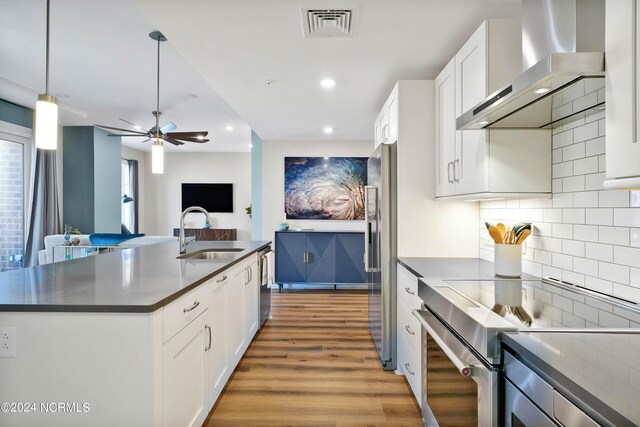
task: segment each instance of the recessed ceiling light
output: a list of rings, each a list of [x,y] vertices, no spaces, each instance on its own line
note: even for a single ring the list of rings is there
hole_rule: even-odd
[[[234,130],[234,128],[230,125],[228,125],[224,128],[229,132],[230,132]]]
[[[326,78],[328,79],[324,79],[319,83],[325,88],[331,88],[335,86],[336,82],[332,79]]]
[[[482,126],[488,125],[490,122],[486,120],[482,120],[484,121],[480,121],[478,124]]]
[[[539,94],[543,94],[548,92],[552,89],[548,87],[541,87],[534,90],[534,93]]]
[[[333,133],[334,129],[331,127],[324,127],[323,130],[324,133],[329,134]]]
[[[142,127],[137,125],[133,125],[134,129],[139,130],[143,129],[142,128]]]
[[[250,148],[254,147],[253,146],[253,144],[249,143],[248,146]]]

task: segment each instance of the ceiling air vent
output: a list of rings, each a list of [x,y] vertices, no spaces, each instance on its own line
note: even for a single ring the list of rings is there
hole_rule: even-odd
[[[301,9],[304,34],[304,38],[321,37],[352,37],[355,29],[354,24],[354,14],[356,10],[354,8],[348,9],[330,9],[308,8]]]

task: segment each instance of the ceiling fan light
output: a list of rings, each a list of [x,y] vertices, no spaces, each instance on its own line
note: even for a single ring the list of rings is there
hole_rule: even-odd
[[[58,120],[58,108],[55,97],[47,94],[40,95],[36,104],[35,137],[36,148],[50,150],[54,150],[57,148]]]
[[[161,140],[156,140],[152,147],[152,173],[157,174],[164,174],[164,148]]]

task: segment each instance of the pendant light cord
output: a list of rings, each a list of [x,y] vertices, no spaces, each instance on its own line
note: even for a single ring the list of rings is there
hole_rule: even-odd
[[[47,0],[46,17],[46,71],[45,73],[46,77],[46,81],[45,94],[49,95],[49,49],[50,27],[50,0]]]
[[[160,78],[160,40],[161,36],[158,36],[157,43],[157,97],[156,120],[156,144],[159,139],[159,117],[160,113],[159,104]]]

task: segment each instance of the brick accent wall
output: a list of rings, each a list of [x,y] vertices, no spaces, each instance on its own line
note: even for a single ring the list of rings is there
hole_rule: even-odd
[[[539,276],[551,276],[601,292],[640,303],[640,191],[603,190],[602,185],[605,175],[605,111],[555,129],[553,137],[552,176],[553,198],[534,200],[529,199],[490,201],[482,202],[480,208],[480,256],[493,262],[493,243],[486,230],[484,222],[504,222],[509,224],[524,221],[533,222],[533,232],[523,247],[523,271]],[[559,106],[580,102],[586,97],[595,95],[582,83],[578,83],[572,92],[571,98],[560,100]]]
[[[23,148],[21,144],[0,140],[0,272],[15,269],[22,267],[22,258],[24,251],[24,233],[23,204],[24,196],[23,159]]]

